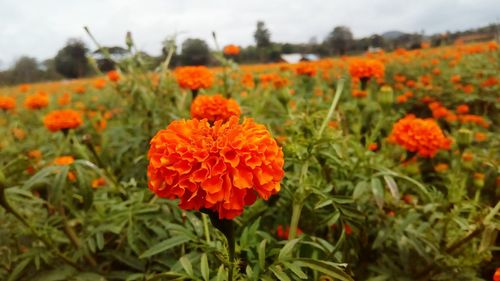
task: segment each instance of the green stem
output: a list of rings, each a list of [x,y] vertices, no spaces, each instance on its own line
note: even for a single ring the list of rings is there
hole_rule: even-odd
[[[327,115],[322,124],[318,133],[318,138],[321,138],[322,135],[328,124],[328,123],[332,117],[333,114],[337,105],[342,93],[344,85],[344,79],[340,79],[336,90],[334,98],[330,107]]]
[[[204,230],[205,238],[207,243],[210,243],[210,235],[208,225],[208,216],[206,214],[202,213],[202,218]]]
[[[295,238],[296,237],[298,225],[301,213],[302,208],[302,204],[300,203],[294,203],[292,210],[292,215],[290,225],[289,235],[288,239],[291,240]]]

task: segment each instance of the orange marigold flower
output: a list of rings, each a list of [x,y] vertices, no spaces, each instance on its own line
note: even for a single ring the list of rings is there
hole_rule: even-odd
[[[23,92],[27,92],[29,90],[30,86],[29,84],[21,84],[19,87],[19,91],[25,93]]]
[[[106,184],[106,180],[102,177],[100,177],[98,178],[93,180],[91,185],[94,189],[105,185]]]
[[[64,166],[73,164],[75,160],[73,157],[74,156],[61,156],[54,159],[53,164],[61,166]]]
[[[372,143],[368,145],[368,150],[372,151],[376,151],[378,148],[378,144],[376,143]]]
[[[17,140],[24,140],[26,137],[26,131],[25,131],[21,128],[12,128],[12,133]]]
[[[110,81],[116,82],[120,79],[120,75],[118,71],[114,70],[110,70],[112,71],[107,72],[107,76]]]
[[[461,155],[463,156],[461,157],[463,161],[467,162],[472,160],[474,158],[474,154],[470,152],[465,152]]]
[[[450,79],[452,83],[455,83],[456,84],[460,82],[461,80],[461,76],[457,74],[453,75],[452,75]]]
[[[213,122],[219,120],[227,121],[232,116],[240,117],[241,111],[239,106],[237,102],[233,99],[225,99],[222,95],[208,96],[202,95],[195,98],[191,105],[191,117],[198,119],[208,119],[208,121]]]
[[[231,45],[226,45],[223,49],[223,53],[228,56],[235,56],[239,54],[240,52],[240,48],[239,46],[230,44]]]
[[[16,101],[13,97],[7,96],[0,96],[0,109],[5,110],[10,110],[14,109],[16,105]]]
[[[267,199],[280,190],[280,182],[284,175],[283,167],[284,163],[283,152],[266,128],[262,125],[254,123],[252,119],[245,119],[241,125],[237,117],[231,117],[228,122],[216,121],[212,127],[206,119],[179,120],[174,121],[164,130],[160,131],[153,137],[148,155],[149,160],[148,173],[148,187],[160,197],[172,199],[180,198],[180,208],[187,210],[194,210],[207,209],[218,213],[219,218],[232,219],[242,213],[245,206],[253,204],[258,196]]]
[[[474,137],[477,143],[478,142],[482,142],[487,140],[487,138],[486,134],[485,134],[481,132],[476,132],[474,136]]]
[[[380,78],[384,76],[385,67],[384,67],[383,63],[377,60],[371,59],[355,59],[350,62],[349,67],[349,71],[352,77],[363,79],[369,79],[373,77]]]
[[[39,109],[47,107],[49,103],[49,99],[47,94],[43,92],[39,92],[33,95],[27,96],[24,102],[25,107],[29,109]]]
[[[97,78],[99,79],[94,80],[93,85],[96,89],[103,89],[106,85],[106,80],[101,78]]]
[[[449,167],[448,164],[444,163],[438,163],[434,168],[436,172],[441,173],[447,171]]]
[[[408,101],[408,97],[404,95],[400,95],[396,97],[396,101],[399,105],[400,104],[404,103]]]
[[[465,114],[469,112],[469,106],[465,104],[463,104],[458,106],[457,105],[456,112],[460,114]]]
[[[77,86],[74,89],[75,92],[79,94],[84,94],[86,90],[85,86],[81,85]]]
[[[251,73],[245,73],[242,78],[242,84],[247,88],[254,88],[255,84],[254,79]]]
[[[71,95],[69,93],[65,92],[60,96],[58,97],[57,102],[60,106],[64,106],[69,104],[71,101]]]
[[[313,63],[309,62],[302,62],[298,64],[295,69],[297,74],[311,77],[317,74],[317,69],[315,65]]]
[[[33,159],[40,159],[42,156],[42,154],[40,150],[32,150],[28,152],[28,156]]]
[[[352,96],[356,97],[357,98],[362,98],[367,96],[367,91],[359,90],[353,90],[352,92]]]
[[[389,137],[389,140],[403,147],[408,151],[418,153],[419,156],[424,157],[432,157],[437,153],[439,149],[449,149],[452,141],[446,137],[436,122],[432,119],[423,119],[417,118],[413,115],[408,115],[394,124],[392,131]]]
[[[212,73],[207,67],[203,66],[187,66],[183,67],[180,67],[175,70],[175,75],[177,82],[181,88],[193,90],[197,90],[211,87],[213,83],[214,78]]]
[[[64,130],[76,128],[80,126],[83,122],[81,115],[77,111],[69,109],[59,110],[53,111],[47,114],[44,118],[44,124],[50,131],[55,132],[60,130]]]
[[[497,268],[493,276],[493,281],[500,281],[500,267],[498,268]]]
[[[487,128],[491,125],[482,117],[484,116],[470,114],[460,115],[460,122],[464,124],[468,123],[472,123],[476,124],[485,128]]]

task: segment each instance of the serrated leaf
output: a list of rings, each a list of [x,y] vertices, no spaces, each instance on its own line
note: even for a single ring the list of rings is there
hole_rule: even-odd
[[[183,244],[191,240],[188,236],[183,235],[179,235],[174,237],[173,237],[159,243],[153,246],[146,251],[140,255],[140,258],[144,258],[152,256],[158,254],[176,246]]]

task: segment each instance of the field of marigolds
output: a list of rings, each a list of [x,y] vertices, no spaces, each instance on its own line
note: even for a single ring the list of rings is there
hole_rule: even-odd
[[[199,65],[168,70],[169,57],[155,72],[145,72],[140,54],[133,54],[118,65],[118,69],[94,79],[26,85],[0,89],[0,280],[54,281],[59,280],[343,280],[500,280],[500,169],[500,47],[494,42],[369,54],[293,64],[239,66],[233,61],[239,50],[233,45],[213,54],[222,66],[210,69]]]

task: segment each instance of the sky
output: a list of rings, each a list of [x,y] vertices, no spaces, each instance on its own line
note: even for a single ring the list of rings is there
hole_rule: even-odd
[[[53,57],[64,45],[69,38],[79,38],[84,40],[91,49],[95,48],[84,31],[82,26],[88,26],[95,37],[104,46],[124,45],[126,31],[131,31],[138,48],[154,55],[160,54],[161,42],[170,35],[177,34],[177,42],[181,43],[185,38],[202,38],[214,48],[211,32],[216,31],[219,45],[234,44],[246,46],[254,43],[253,34],[258,20],[264,21],[271,34],[271,41],[276,42],[289,42],[294,43],[307,42],[314,36],[321,42],[336,25],[348,25],[356,38],[393,30],[408,32],[424,32],[428,35],[448,31],[454,31],[477,27],[500,21],[500,0],[353,0],[349,1],[337,0],[186,0],[81,0],[0,0],[0,68],[6,68],[22,55],[28,55],[41,60]]]

